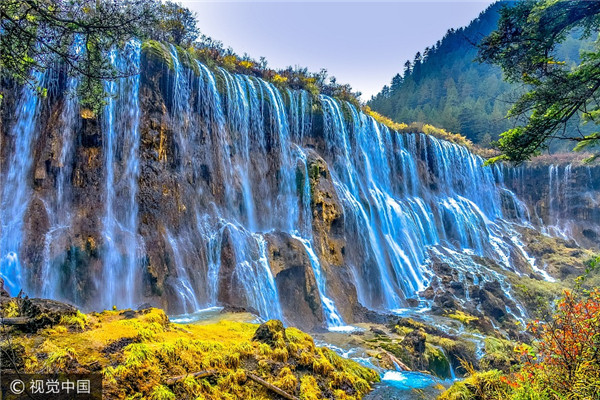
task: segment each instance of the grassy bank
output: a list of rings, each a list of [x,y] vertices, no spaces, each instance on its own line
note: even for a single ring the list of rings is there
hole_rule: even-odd
[[[278,389],[293,398],[308,400],[325,398],[346,399],[359,399],[371,389],[371,384],[380,379],[375,372],[356,363],[342,358],[330,350],[316,347],[311,337],[295,328],[284,328],[281,322],[273,320],[262,325],[224,320],[206,324],[173,324],[162,310],[152,308],[140,311],[105,311],[100,313],[64,315],[58,324],[46,327],[34,333],[22,333],[15,329],[3,336],[2,349],[13,358],[12,362],[27,372],[101,372],[104,380],[104,398],[113,399],[265,399],[280,398],[275,394]],[[4,371],[9,371],[9,365],[3,362]]]

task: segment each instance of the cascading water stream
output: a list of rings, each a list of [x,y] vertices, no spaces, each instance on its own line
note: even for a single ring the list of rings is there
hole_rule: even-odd
[[[219,208],[217,222],[203,217],[201,209],[196,212],[198,229],[206,256],[207,284],[210,305],[214,305],[219,293],[220,248],[225,230],[233,244],[236,261],[233,278],[242,289],[246,303],[265,318],[281,316],[277,291],[266,253],[267,245],[262,232],[274,229],[300,233],[314,268],[320,269],[319,261],[307,238],[311,238],[310,190],[306,157],[302,149],[292,142],[292,136],[301,137],[307,134],[310,123],[308,119],[310,102],[305,92],[288,93],[289,98],[298,99],[294,109],[288,116],[281,93],[270,84],[258,79],[230,73],[223,69],[219,69],[224,88],[222,96],[218,91],[215,77],[209,69],[198,62],[198,109],[190,107],[192,89],[189,85],[190,80],[178,57],[177,51],[171,47],[174,70],[172,78],[173,92],[173,117],[186,121],[186,126],[200,126],[203,119],[210,133],[212,151],[219,156],[211,160],[211,171],[219,171],[224,183],[225,207]],[[343,323],[332,301],[324,296],[325,289],[324,276],[320,276],[319,281],[330,324],[335,327]],[[192,279],[178,272],[178,292],[185,309],[189,309],[189,295]],[[178,136],[181,150],[192,151],[194,134],[181,125],[180,130],[188,133]],[[300,162],[304,168],[304,185],[301,193],[296,190],[297,166]],[[274,169],[277,177],[276,184],[269,182],[269,176],[263,173]],[[181,245],[171,246],[174,252],[185,252]],[[235,188],[239,190],[239,204],[236,199]],[[193,122],[199,115],[202,119],[197,123]],[[168,241],[175,243],[172,236]]]
[[[201,307],[196,294],[197,290],[192,285],[191,280],[182,258],[178,242],[176,240],[168,231],[165,236],[167,241],[169,244],[174,255],[175,270],[177,274],[174,286],[183,306],[183,313],[185,314],[192,313],[199,310]]]
[[[199,76],[196,82],[199,96],[197,109],[191,107],[191,93],[189,85],[191,81],[189,75],[179,61],[177,51],[172,47],[171,55],[174,67],[173,86],[173,118],[179,118],[187,122],[178,129],[187,133],[178,135],[179,145],[184,157],[191,157],[198,132],[194,132],[194,127],[202,125],[202,120],[195,122],[201,116],[209,131],[212,149],[216,157],[211,159],[211,170],[219,173],[223,181],[224,193],[224,206],[218,210],[216,219],[204,218],[201,213],[207,210],[196,210],[196,224],[206,263],[206,290],[209,294],[208,305],[215,305],[219,288],[220,254],[224,231],[228,232],[233,245],[235,260],[233,279],[242,290],[247,305],[256,310],[265,318],[282,318],[277,289],[268,262],[266,241],[261,233],[255,233],[259,227],[255,217],[255,189],[250,175],[252,170],[251,147],[263,148],[262,129],[254,129],[262,124],[257,84],[247,77],[232,74],[220,69],[225,86],[225,107],[222,106],[222,99],[217,89],[215,75],[203,65],[198,62]],[[171,246],[178,264],[176,289],[185,310],[189,311],[190,307],[199,307],[199,301],[190,299],[191,294],[199,290],[190,275],[184,272],[182,253],[190,252],[189,244],[184,249],[178,244]],[[236,197],[233,192],[236,187],[240,188],[242,202],[236,205]],[[172,244],[178,243],[172,234],[169,240]]]
[[[345,325],[341,316],[336,308],[335,303],[332,299],[326,296],[326,281],[322,271],[319,259],[312,248],[311,242],[297,235],[291,235],[301,242],[306,250],[313,270],[319,291],[323,310],[325,314],[327,327],[330,328],[340,327]]]
[[[126,275],[126,283],[128,290],[127,302],[132,306],[139,277],[139,260],[143,252],[143,240],[140,240],[137,230],[138,226],[138,206],[137,197],[140,168],[139,150],[140,142],[140,108],[139,99],[140,77],[138,70],[140,65],[141,43],[135,40],[130,42],[126,45],[125,52],[131,52],[131,63],[129,69],[130,76],[126,82],[129,92],[125,95],[130,97],[124,98],[126,113],[121,117],[130,122],[124,141],[124,150],[127,156],[124,173],[122,177],[123,187],[127,193],[124,197],[125,209],[121,224],[123,229],[126,233],[124,246],[130,253],[125,261]]]
[[[510,248],[517,245],[514,240],[504,237],[505,227],[496,224],[503,216],[495,176],[499,172],[483,166],[483,160],[461,147],[423,134],[393,135],[390,131],[348,104],[340,104],[335,100],[321,95],[324,112],[326,136],[336,180],[336,188],[344,202],[345,214],[349,216],[350,231],[365,249],[364,253],[372,255],[377,270],[356,266],[360,298],[363,303],[376,308],[394,309],[403,306],[405,297],[419,297],[418,293],[426,287],[430,273],[426,265],[428,248],[440,246],[501,260],[503,265],[510,269],[511,257]],[[437,180],[433,184],[422,182],[414,160],[420,159],[425,162],[429,171]],[[344,123],[344,112],[350,113],[352,122],[347,129]],[[377,284],[364,285],[369,281]]]
[[[104,124],[103,129],[104,141],[106,190],[105,211],[103,219],[103,235],[105,242],[103,261],[104,267],[102,280],[103,306],[108,307],[115,305],[121,307],[133,307],[139,283],[139,275],[138,254],[140,250],[137,229],[137,220],[138,208],[136,199],[139,173],[139,159],[138,151],[140,138],[139,127],[140,112],[139,101],[139,91],[140,79],[139,74],[141,46],[138,40],[132,40],[125,45],[122,51],[112,50],[109,55],[110,60],[117,70],[125,72],[129,77],[104,82],[108,97],[103,116]]]
[[[45,75],[35,70],[31,77],[32,84],[25,84],[22,90],[20,102],[17,108],[15,124],[11,131],[11,135],[14,141],[14,149],[10,159],[7,173],[3,174],[2,191],[1,219],[2,227],[0,239],[0,276],[4,281],[4,285],[11,295],[16,296],[21,289],[26,289],[19,251],[23,235],[23,221],[30,197],[29,176],[33,164],[32,147],[38,133],[37,121],[39,116],[41,104],[40,93],[34,89],[33,84],[43,88]]]
[[[65,256],[60,257],[57,261],[52,246],[69,227],[71,222],[70,188],[69,183],[72,171],[75,135],[79,125],[79,118],[78,114],[79,108],[76,93],[79,86],[79,81],[77,77],[72,76],[68,78],[63,109],[60,116],[61,148],[58,162],[59,172],[56,179],[56,197],[49,202],[49,215],[51,219],[51,226],[45,236],[44,245],[44,260],[42,268],[42,279],[45,283],[42,288],[42,296],[49,298],[62,298],[65,294],[61,292],[68,288],[61,288],[59,269],[56,264],[65,262]],[[75,53],[81,52],[81,44],[77,42]]]
[[[572,197],[571,193],[572,165],[568,164],[562,168],[562,178],[561,175],[561,166],[557,165],[549,165],[549,190],[548,219],[546,229],[553,235],[566,239],[573,238],[572,229],[569,221],[564,220],[562,213],[568,206],[569,199]]]

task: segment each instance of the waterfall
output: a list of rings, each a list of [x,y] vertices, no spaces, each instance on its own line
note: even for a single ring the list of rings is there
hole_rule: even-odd
[[[322,271],[319,259],[312,248],[311,242],[297,235],[291,235],[303,244],[309,257],[310,262],[317,284],[319,291],[322,306],[325,314],[327,327],[330,328],[340,327],[344,325],[343,320],[337,309],[333,300],[326,296],[326,281]]]
[[[276,218],[272,220],[262,217],[259,223],[256,216],[258,212],[255,199],[259,197],[256,191],[270,191],[267,181],[252,176],[253,166],[252,152],[258,152],[262,156],[266,153],[263,131],[262,108],[264,104],[259,98],[263,91],[272,90],[266,82],[255,80],[245,76],[231,74],[223,69],[219,69],[225,89],[222,95],[217,90],[217,80],[213,72],[198,62],[199,76],[194,82],[179,60],[177,50],[172,45],[171,52],[174,67],[173,80],[173,103],[172,118],[178,122],[178,144],[183,157],[189,159],[199,145],[196,128],[203,125],[210,134],[210,155],[211,170],[219,174],[224,192],[224,203],[216,212],[217,218],[204,218],[207,209],[196,209],[196,228],[198,237],[201,241],[200,250],[204,255],[206,277],[201,284],[184,272],[186,267],[177,267],[177,292],[186,311],[191,306],[198,308],[199,300],[191,300],[190,294],[199,291],[208,293],[207,305],[215,305],[219,294],[220,255],[224,232],[228,232],[233,243],[235,262],[233,279],[243,291],[242,295],[248,306],[256,310],[265,318],[281,318],[282,314],[274,278],[268,262],[266,242],[259,228],[271,227]],[[179,265],[183,265],[186,258],[181,254],[189,252],[194,243],[183,246],[171,246]],[[196,107],[192,107],[193,101],[190,82],[197,84],[198,99]],[[280,99],[270,110],[283,104]],[[235,193],[239,189],[241,202]]]
[[[70,183],[74,153],[74,144],[76,136],[76,132],[79,127],[79,108],[76,93],[80,83],[78,77],[72,76],[68,78],[63,107],[60,117],[60,153],[57,161],[59,170],[56,180],[56,192],[54,197],[49,203],[51,226],[45,236],[44,247],[44,259],[42,269],[42,279],[44,283],[41,295],[47,298],[64,298],[69,288],[61,287],[61,276],[56,265],[65,262],[65,255],[59,256],[57,260],[52,244],[60,243],[60,239],[70,227],[71,221],[71,190]],[[75,50],[78,54],[81,50],[81,44],[77,42]]]
[[[561,175],[561,166],[553,164],[549,166],[549,190],[548,219],[546,228],[552,235],[561,237],[565,239],[573,238],[571,223],[563,217],[564,210],[569,208],[569,200],[573,197],[571,191],[573,190],[571,182],[572,180],[572,164],[562,167],[562,178]]]
[[[372,307],[390,309],[401,308],[405,298],[419,298],[418,293],[425,288],[431,275],[426,264],[428,259],[427,250],[435,245],[500,260],[509,269],[511,261],[510,248],[516,245],[510,237],[505,238],[506,227],[497,225],[503,218],[498,186],[492,168],[483,166],[483,160],[463,147],[422,134],[398,135],[358,111],[350,104],[343,104],[326,96],[321,96],[323,107],[329,154],[337,181],[335,186],[344,202],[345,214],[352,216],[348,220],[349,233],[363,246],[363,253],[371,256],[375,269],[356,266],[358,280],[371,283],[361,286],[361,302]],[[416,160],[426,163],[427,170],[437,179],[432,183],[423,181],[417,172]],[[351,124],[345,125],[344,111],[352,116]]]
[[[166,234],[166,238],[172,250],[174,257],[175,270],[177,274],[175,281],[174,286],[183,306],[183,312],[184,314],[196,312],[201,308],[197,296],[197,289],[192,286],[192,281],[184,264],[180,247],[175,238],[173,238],[169,231]]]
[[[236,263],[233,278],[244,289],[243,294],[247,305],[256,310],[260,316],[266,319],[282,319],[282,312],[279,301],[279,296],[273,275],[272,274],[267,255],[267,245],[263,236],[259,234],[253,234],[235,227],[231,227],[232,240],[236,251],[235,257]]]
[[[138,260],[143,252],[143,241],[139,240],[138,231],[138,205],[137,200],[138,180],[140,173],[140,162],[139,157],[140,133],[139,125],[140,119],[139,91],[140,81],[139,73],[141,44],[136,40],[126,43],[125,52],[130,52],[131,61],[129,73],[133,73],[127,80],[125,84],[129,87],[129,93],[126,94],[125,103],[126,114],[122,117],[129,121],[130,125],[124,138],[124,151],[127,157],[125,168],[122,178],[124,185],[124,197],[125,211],[120,223],[126,233],[124,246],[130,253],[125,260],[127,296],[127,304],[133,306],[134,295],[137,291],[136,287],[139,279],[139,269]]]
[[[171,113],[179,131],[178,145],[184,158],[189,157],[199,143],[193,130],[197,127],[208,130],[210,139],[210,169],[222,179],[223,191],[223,203],[217,207],[215,218],[205,218],[206,209],[196,209],[196,223],[205,265],[206,277],[204,284],[183,273],[183,268],[177,267],[177,281],[173,283],[184,309],[188,311],[199,302],[191,299],[191,293],[198,291],[208,293],[207,305],[215,305],[219,294],[220,252],[226,230],[233,245],[235,261],[233,278],[248,306],[258,311],[263,318],[282,318],[282,311],[279,305],[279,296],[267,255],[267,244],[263,233],[276,229],[299,234],[315,269],[320,267],[316,254],[312,250],[310,191],[306,154],[291,138],[307,136],[310,125],[310,101],[307,93],[298,91],[287,92],[288,99],[295,102],[290,114],[281,93],[271,84],[259,79],[231,73],[222,68],[217,71],[218,79],[222,79],[223,89],[220,94],[217,87],[217,76],[201,63],[197,62],[199,73],[195,83],[181,62],[176,49],[172,45],[170,54],[174,65],[171,83],[173,96]],[[332,326],[341,325],[342,321],[332,302],[324,296],[325,279],[322,275],[319,279],[319,288],[330,313]],[[183,255],[187,251],[179,240],[179,245],[171,246],[178,264],[185,264]],[[299,164],[303,175],[303,189],[298,191],[296,182]],[[196,83],[198,98],[195,108],[191,85]],[[172,236],[168,241],[173,244],[175,240]]]
[[[5,286],[11,295],[17,295],[21,289],[26,289],[19,252],[23,234],[22,230],[26,210],[29,203],[30,195],[31,168],[33,163],[32,148],[38,132],[37,120],[39,116],[41,105],[40,94],[32,85],[43,87],[45,75],[34,70],[31,77],[31,83],[24,85],[22,90],[19,104],[16,111],[16,121],[11,131],[10,136],[14,144],[10,158],[7,173],[3,174],[2,191],[1,218],[2,227],[0,239],[0,275],[4,281]]]
[[[101,281],[104,306],[134,307],[139,279],[138,255],[141,246],[138,242],[137,221],[138,208],[136,199],[137,193],[139,170],[138,148],[140,139],[139,126],[140,115],[139,98],[140,79],[139,74],[141,46],[138,40],[132,40],[125,45],[122,51],[112,50],[109,55],[110,61],[117,70],[125,72],[127,77],[105,82],[105,89],[108,95],[103,117],[104,124],[103,128],[105,161],[105,213],[103,219],[103,235],[105,242],[103,262],[104,266],[103,276]]]
[[[519,273],[514,257],[527,258],[514,224],[533,226],[523,201],[504,185],[505,167],[484,167],[484,160],[463,147],[428,135],[394,132],[349,103],[324,95],[315,96],[303,90],[284,89],[257,77],[232,73],[223,68],[211,68],[196,60],[182,58],[182,51],[173,45],[165,48],[172,62],[155,80],[140,78],[141,44],[132,40],[108,55],[111,63],[126,76],[103,82],[108,95],[100,120],[101,133],[96,150],[104,162],[98,196],[103,200],[102,209],[95,210],[101,228],[98,267],[92,266],[101,300],[92,307],[134,307],[150,292],[147,280],[161,281],[151,288],[167,296],[169,307],[187,313],[229,302],[256,310],[262,318],[285,318],[280,299],[288,295],[270,258],[275,256],[274,237],[300,241],[313,273],[327,327],[333,328],[345,325],[339,310],[347,310],[352,293],[336,293],[342,285],[355,286],[360,304],[375,310],[396,310],[427,303],[420,295],[435,278],[433,259],[441,259],[458,272],[459,279],[483,284],[491,279],[502,280],[502,289],[510,293],[510,285],[501,275],[473,262],[473,256],[490,258],[508,270]],[[13,295],[27,282],[19,248],[23,240],[23,223],[32,189],[31,176],[41,103],[34,90],[24,87],[14,123],[8,171],[2,178],[1,275]],[[57,254],[65,235],[81,235],[72,219],[78,208],[70,185],[81,126],[76,99],[66,97],[60,116],[61,134],[54,194],[39,196],[52,219],[43,244],[43,295],[60,299],[63,280],[76,275],[76,269],[64,265],[68,256]],[[324,245],[311,175],[313,157],[321,157],[328,170],[329,195],[343,214],[336,222],[335,233],[344,243],[340,265],[331,265]],[[560,211],[568,197],[570,169],[550,166],[553,225],[562,226]],[[164,103],[145,114],[140,95],[142,83],[162,91]],[[78,79],[70,78],[66,84],[70,91],[78,87]],[[543,271],[530,260],[531,268],[542,275]],[[151,280],[142,273],[147,265]],[[514,309],[521,318],[525,311]]]

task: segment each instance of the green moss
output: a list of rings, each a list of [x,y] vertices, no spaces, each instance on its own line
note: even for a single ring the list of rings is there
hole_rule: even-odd
[[[461,381],[456,382],[445,392],[437,400],[472,400],[476,399],[483,400],[500,400],[509,398],[509,388],[507,384],[501,382],[500,378],[502,375],[501,371],[493,370],[474,374]]]
[[[320,375],[327,376],[334,371],[334,367],[330,361],[326,358],[322,356],[315,359],[314,360],[312,365],[312,369],[316,374]]]
[[[60,324],[68,328],[73,330],[84,331],[88,327],[89,323],[89,317],[78,310],[75,315],[66,315],[61,318]]]
[[[176,397],[174,393],[167,387],[163,385],[159,385],[154,388],[154,389],[151,394],[150,399],[153,400],[175,400]]]
[[[410,366],[413,364],[411,355],[408,349],[396,342],[391,343],[380,343],[380,347],[389,352],[399,359],[404,363]]]
[[[565,283],[551,282],[543,280],[533,279],[526,276],[519,276],[510,272],[504,272],[511,283],[516,299],[520,301],[529,312],[533,316],[543,315],[548,312],[553,307],[554,301],[558,299],[565,287]]]
[[[485,353],[481,361],[481,368],[485,370],[490,369],[494,369],[501,370],[505,372],[508,372],[512,366],[517,364],[518,362],[514,348],[515,344],[507,340],[491,337],[487,337],[484,342],[485,348],[484,346]]]
[[[283,367],[279,373],[276,380],[274,381],[274,385],[280,388],[289,393],[293,393],[297,390],[298,380],[292,372],[289,367]]]
[[[405,336],[409,333],[413,331],[414,329],[404,326],[395,325],[393,329],[393,332],[401,336]]]
[[[320,349],[324,357],[328,359],[335,369],[347,372],[352,374],[366,381],[371,382],[375,382],[379,381],[379,377],[377,373],[369,368],[363,366],[349,359],[343,358],[333,351],[329,349],[325,348]]]
[[[305,179],[308,179],[308,177],[305,177],[305,172],[304,168],[298,167],[297,167],[295,171],[295,173],[296,193],[301,196],[305,195],[304,194],[304,191]]]
[[[411,318],[399,318],[396,323],[395,325],[401,327],[411,328],[411,330],[418,329],[422,329],[426,331],[428,331],[427,327],[426,325]]]
[[[56,370],[65,370],[78,363],[77,357],[77,353],[75,349],[71,347],[65,348],[60,348],[56,347],[55,350],[49,353],[47,358],[44,361],[42,370],[45,372],[53,372]]]
[[[439,349],[430,344],[426,344],[425,357],[428,365],[427,369],[435,375],[442,378],[446,378],[450,377],[450,362],[442,350]]]
[[[322,398],[321,391],[318,386],[317,382],[315,378],[309,375],[306,375],[301,378],[300,389],[300,400],[319,400]]]
[[[196,58],[188,51],[178,46],[176,46],[178,57],[182,66],[189,69],[193,71],[196,76],[200,75],[200,69],[196,61]]]
[[[458,336],[451,339],[429,334],[427,336],[427,342],[437,347],[442,348],[450,363],[455,366],[457,374],[461,374],[465,372],[461,364],[465,361],[473,364],[477,364],[476,349],[476,345],[474,342],[462,337]]]
[[[563,239],[544,235],[537,231],[532,229],[522,228],[520,231],[522,239],[526,246],[528,253],[536,257],[538,265],[542,265],[553,277],[564,280],[574,278],[584,273],[587,260],[594,256],[594,252],[588,249],[580,248],[571,241],[567,241]],[[570,282],[564,282],[568,284],[573,284]]]
[[[466,325],[468,325],[474,322],[478,321],[479,318],[475,317],[460,310],[457,310],[453,313],[451,313],[447,314],[447,317],[457,320]]]
[[[309,176],[312,181],[315,181],[320,177],[322,169],[320,163],[316,162],[314,162],[309,165]],[[317,182],[311,182],[311,186],[312,186]]]
[[[20,314],[20,310],[19,306],[16,301],[12,300],[11,300],[1,304],[1,312],[3,317],[7,318],[18,317]]]
[[[158,41],[154,40],[146,40],[142,45],[142,52],[150,59],[154,59],[165,64],[170,70],[174,70],[174,64],[170,50],[168,46]]]
[[[343,102],[343,101],[339,103],[341,103],[341,108],[340,106],[343,116],[344,122],[351,123],[352,123],[353,115],[350,107],[353,106],[358,109],[360,107],[355,105],[352,103]]]

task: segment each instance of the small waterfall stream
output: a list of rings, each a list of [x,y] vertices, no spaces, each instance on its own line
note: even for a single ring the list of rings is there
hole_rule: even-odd
[[[139,127],[140,114],[139,97],[140,76],[138,72],[140,66],[141,44],[135,39],[126,44],[122,51],[112,50],[109,55],[111,63],[120,71],[124,71],[127,77],[105,82],[105,87],[108,97],[104,112],[104,146],[106,171],[105,178],[105,213],[103,219],[103,234],[105,242],[104,268],[101,280],[104,307],[134,307],[137,290],[139,269],[138,261],[140,252],[137,229],[137,191],[139,172],[139,164],[138,151],[140,138]]]
[[[32,152],[33,144],[39,131],[37,120],[39,116],[41,103],[40,94],[31,85],[36,84],[43,88],[45,75],[36,71],[32,75],[32,84],[23,87],[16,114],[17,118],[10,134],[14,147],[10,156],[7,171],[3,171],[2,178],[1,230],[0,237],[0,275],[4,281],[5,286],[11,295],[17,295],[20,290],[27,287],[25,273],[22,269],[22,262],[19,251],[23,235],[22,229],[26,210],[29,203],[31,189],[28,184],[33,161]]]
[[[56,165],[58,171],[56,179],[56,190],[49,199],[45,199],[44,202],[50,218],[50,227],[44,238],[44,246],[43,263],[41,271],[41,279],[44,283],[41,295],[47,298],[64,298],[61,288],[62,278],[58,265],[66,262],[66,254],[57,259],[53,256],[55,244],[60,242],[70,228],[72,215],[71,203],[72,191],[70,183],[75,148],[76,132],[80,128],[79,113],[79,101],[77,97],[77,91],[80,85],[80,77],[70,75],[67,79],[62,108],[58,122],[60,135],[58,142]],[[82,39],[77,37],[71,50],[75,54],[80,54],[84,51]]]
[[[305,248],[309,258],[316,280],[320,295],[320,297],[326,319],[327,328],[335,328],[344,326],[344,321],[336,308],[335,303],[332,299],[326,296],[326,281],[323,273],[321,269],[320,261],[312,248],[310,241],[297,235],[291,235],[301,242]]]

